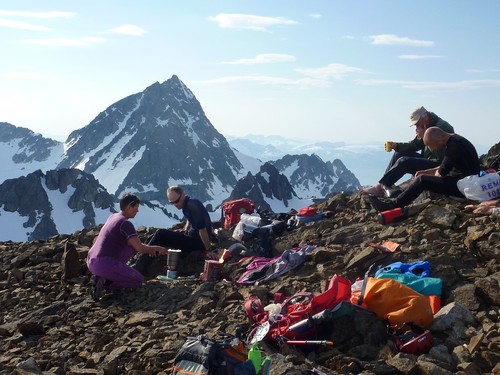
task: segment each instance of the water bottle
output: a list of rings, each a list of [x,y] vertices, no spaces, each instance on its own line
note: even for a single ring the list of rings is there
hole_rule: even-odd
[[[399,207],[394,209],[381,212],[378,215],[378,219],[379,223],[384,224],[388,224],[395,221],[400,221],[406,219],[408,216],[408,212],[406,208],[399,208]]]
[[[262,357],[261,352],[258,346],[258,342],[255,342],[252,346],[248,353],[248,358],[252,363],[255,369],[255,373],[258,374],[261,368],[262,361]]]

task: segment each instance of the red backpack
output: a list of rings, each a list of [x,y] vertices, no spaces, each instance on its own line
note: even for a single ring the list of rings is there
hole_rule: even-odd
[[[223,203],[222,207],[223,225],[224,228],[229,229],[235,226],[240,220],[241,214],[245,213],[250,214],[254,212],[255,207],[252,201],[247,198],[243,198],[229,201]]]
[[[297,216],[311,217],[316,215],[317,214],[317,210],[316,208],[312,206],[307,206],[309,207],[304,207],[299,209],[297,212]]]
[[[334,275],[330,280],[329,286],[327,290],[321,294],[315,295],[309,292],[299,292],[281,302],[281,313],[275,316],[270,318],[268,314],[263,308],[260,300],[254,296],[247,300],[245,304],[247,315],[254,326],[251,334],[254,338],[260,327],[266,327],[265,331],[258,341],[265,339],[277,341],[281,339],[294,340],[300,340],[309,339],[316,334],[314,324],[310,324],[312,318],[326,310],[331,310],[342,302],[349,302],[351,294],[351,282],[342,276]]]

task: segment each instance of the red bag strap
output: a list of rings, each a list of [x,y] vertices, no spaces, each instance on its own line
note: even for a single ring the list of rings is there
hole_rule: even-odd
[[[276,292],[274,295],[274,303],[280,303],[280,304],[284,302],[286,298],[286,297],[283,293],[279,292]]]
[[[314,294],[310,292],[300,292],[296,293],[290,297],[286,298],[284,302],[282,302],[282,310],[288,306],[289,305],[300,303],[304,305],[305,305],[309,304],[314,297]]]
[[[256,296],[252,296],[247,300],[245,302],[245,307],[246,313],[252,323],[259,322],[263,317],[267,315],[263,308],[261,300]]]

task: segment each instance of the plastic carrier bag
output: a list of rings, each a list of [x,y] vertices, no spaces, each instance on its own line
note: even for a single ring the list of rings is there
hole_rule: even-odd
[[[500,175],[497,173],[490,173],[482,172],[478,175],[473,175],[465,177],[457,182],[457,186],[461,193],[468,199],[476,201],[486,201],[500,198]]]

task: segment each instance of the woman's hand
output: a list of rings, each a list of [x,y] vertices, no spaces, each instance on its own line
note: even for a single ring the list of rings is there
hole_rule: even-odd
[[[168,253],[168,249],[165,247],[159,246],[155,246],[153,247],[157,248],[157,253],[160,255],[167,255]]]
[[[165,255],[168,253],[168,249],[164,247],[156,245],[147,245],[142,243],[138,238],[138,236],[134,236],[130,238],[129,237],[128,244],[131,246],[138,252],[143,253],[145,253],[151,256],[151,257],[155,257],[159,254]]]
[[[167,255],[168,251],[168,249],[164,247],[155,245],[154,246],[148,245],[144,245],[148,248],[147,249],[146,253],[150,255],[151,257],[155,257],[158,255]]]

